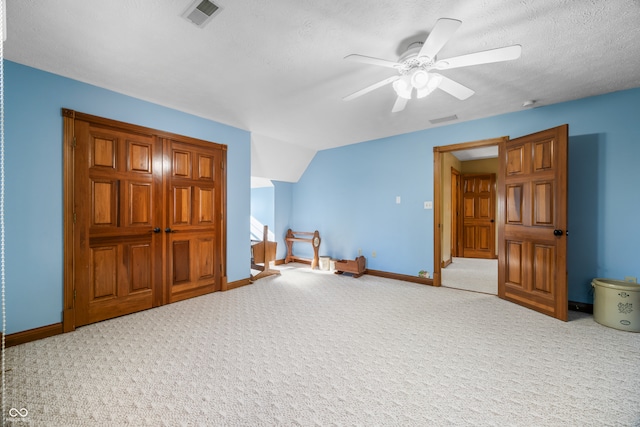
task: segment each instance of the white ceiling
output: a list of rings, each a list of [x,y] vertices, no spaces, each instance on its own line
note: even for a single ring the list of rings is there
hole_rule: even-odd
[[[458,160],[463,161],[478,160],[483,159],[494,158],[498,157],[498,146],[489,146],[487,147],[482,147],[471,149],[460,150],[452,152],[452,153]]]
[[[318,150],[434,127],[429,120],[454,115],[464,121],[520,110],[524,101],[534,99],[537,105],[546,105],[640,86],[640,0],[465,0],[345,0],[341,1],[295,0],[215,0],[222,9],[205,28],[199,28],[180,17],[192,0],[7,0],[8,34],[4,52],[7,59],[251,131],[254,146],[262,140],[287,154],[286,147],[300,147],[292,162],[307,164]],[[395,70],[346,61],[342,58],[351,53],[396,60],[411,41],[424,40],[438,18],[457,18],[464,23],[439,53],[440,59],[515,44],[522,45],[523,55],[517,60],[441,72],[476,91],[475,95],[463,102],[439,90],[423,99],[410,101],[404,112],[390,113],[396,97],[390,85],[346,103],[342,97],[393,74]],[[271,178],[269,170],[257,175]]]

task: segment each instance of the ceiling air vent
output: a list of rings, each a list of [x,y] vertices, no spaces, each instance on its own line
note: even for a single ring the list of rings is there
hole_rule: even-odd
[[[458,119],[457,115],[451,115],[453,116],[449,116],[431,120],[430,121],[431,124],[437,124],[450,121],[456,120]]]
[[[205,26],[213,17],[216,13],[220,11],[220,7],[207,0],[197,0],[193,3],[192,3],[182,15],[186,19],[195,25],[201,28]]]

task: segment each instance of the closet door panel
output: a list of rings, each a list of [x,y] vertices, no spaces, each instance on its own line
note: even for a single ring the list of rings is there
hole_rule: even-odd
[[[221,185],[217,177],[222,173],[223,159],[220,148],[174,140],[165,140],[165,149],[170,153],[169,157],[173,159],[169,186],[173,195],[170,199],[167,211],[171,213],[168,237],[169,256],[168,277],[172,278],[168,296],[169,301],[175,301],[215,291],[221,289],[221,280],[223,268],[220,247],[221,236],[218,221],[222,216],[222,202],[219,189]]]
[[[117,126],[76,119],[74,125],[76,143],[74,155],[74,263],[75,327],[150,308],[158,304],[153,295],[161,295],[162,277],[162,236],[152,231],[162,224],[161,208],[162,204],[162,167],[153,167],[162,161],[162,143],[151,135],[137,133]]]

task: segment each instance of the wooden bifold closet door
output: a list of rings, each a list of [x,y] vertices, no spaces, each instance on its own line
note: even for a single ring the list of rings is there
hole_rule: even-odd
[[[65,331],[87,324],[220,290],[226,280],[225,267],[226,240],[225,181],[226,146],[92,116],[63,109],[65,141],[65,308],[63,326]]]

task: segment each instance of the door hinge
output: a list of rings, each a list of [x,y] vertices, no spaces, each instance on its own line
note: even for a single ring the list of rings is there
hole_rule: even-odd
[[[76,298],[76,291],[74,288],[73,297],[74,301]]]
[[[77,218],[76,214],[74,211],[73,216],[73,222],[75,225]]]
[[[221,170],[224,170],[225,164],[224,162],[221,162]]]
[[[74,148],[75,149],[77,144],[75,135],[73,138],[72,148]]]

